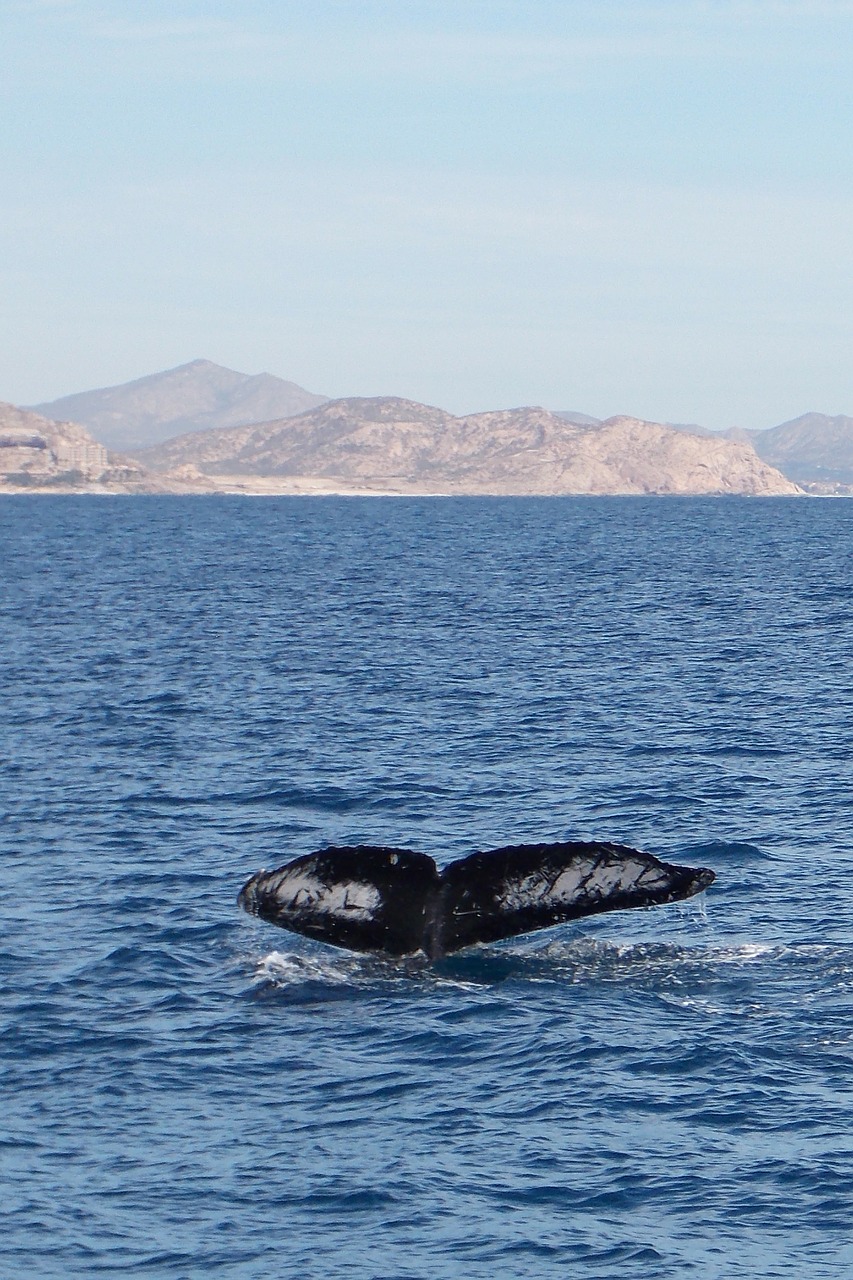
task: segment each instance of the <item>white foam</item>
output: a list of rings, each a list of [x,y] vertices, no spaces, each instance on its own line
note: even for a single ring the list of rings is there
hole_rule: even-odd
[[[313,981],[336,985],[344,985],[352,982],[351,967],[343,955],[340,960],[325,956],[314,957],[282,952],[276,950],[256,960],[254,977],[257,982],[284,986]]]
[[[254,960],[254,983],[281,988],[296,988],[313,984],[338,987],[375,988],[378,983],[414,984],[476,992],[482,989],[482,981],[471,981],[460,975],[437,972],[424,958],[400,960],[370,955],[357,955],[342,951],[310,955],[275,950]]]

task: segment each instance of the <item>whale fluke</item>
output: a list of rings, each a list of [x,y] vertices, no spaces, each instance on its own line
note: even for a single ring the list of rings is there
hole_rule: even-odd
[[[597,842],[573,842],[514,846],[475,853],[439,871],[431,857],[415,851],[373,846],[333,847],[298,858],[273,871],[259,871],[241,889],[237,902],[248,912],[289,930],[350,950],[403,956],[422,951],[430,958],[438,958],[475,944],[508,938],[600,912],[658,905],[685,899],[706,889],[716,877],[712,870],[671,865],[627,846]]]

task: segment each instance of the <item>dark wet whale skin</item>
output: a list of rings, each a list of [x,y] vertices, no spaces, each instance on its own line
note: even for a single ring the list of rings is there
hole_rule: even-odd
[[[475,853],[440,870],[431,858],[417,851],[375,846],[332,847],[296,859],[272,871],[259,871],[243,887],[237,900],[245,910],[286,929],[353,950],[403,956],[422,951],[433,960],[475,944],[500,940],[601,912],[659,905],[684,899],[703,891],[716,878],[710,869],[678,867],[627,846],[601,842],[566,842],[515,846]]]

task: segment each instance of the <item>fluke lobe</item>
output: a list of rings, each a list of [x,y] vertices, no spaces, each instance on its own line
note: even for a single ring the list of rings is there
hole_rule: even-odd
[[[428,855],[408,850],[371,846],[333,847],[298,858],[275,870],[257,872],[242,888],[237,901],[246,911],[284,928],[350,950],[403,956],[422,951],[430,958],[438,958],[477,943],[496,941],[600,912],[658,905],[686,899],[706,889],[716,877],[712,870],[675,866],[627,846],[595,841],[514,846],[475,853],[440,870]]]

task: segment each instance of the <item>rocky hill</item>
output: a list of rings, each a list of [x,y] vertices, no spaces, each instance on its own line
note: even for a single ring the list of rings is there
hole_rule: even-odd
[[[195,360],[187,364],[121,385],[73,394],[32,408],[52,419],[70,419],[88,428],[99,442],[114,450],[130,450],[152,446],[173,436],[192,430],[237,426],[241,424],[288,417],[322,404],[326,398],[270,374],[246,375],[205,360]]]
[[[217,486],[195,475],[189,484],[176,477],[164,477],[150,473],[138,463],[112,455],[81,426],[71,422],[56,421],[0,401],[0,492],[187,492],[212,490]]]
[[[391,492],[529,494],[794,494],[798,487],[760,459],[750,444],[697,434],[627,417],[613,418],[599,424],[578,424],[541,408],[521,408],[456,417],[440,409],[393,397],[332,400],[296,417],[236,428],[190,433],[134,455],[149,469],[163,473],[197,474],[233,484],[240,478],[276,479],[282,491],[316,488]]]
[[[99,478],[109,467],[108,451],[79,425],[69,422],[57,422],[9,404],[0,403],[0,476],[8,483],[17,483],[24,486],[49,481],[56,481],[60,478],[91,481]]]

